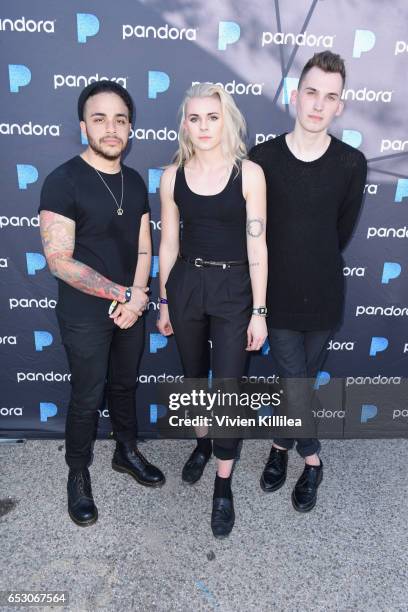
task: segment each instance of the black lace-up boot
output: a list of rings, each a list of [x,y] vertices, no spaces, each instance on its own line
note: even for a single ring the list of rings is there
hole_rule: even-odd
[[[150,463],[139,450],[135,442],[119,442],[118,440],[112,462],[112,468],[116,471],[130,474],[138,483],[145,486],[156,487],[162,486],[165,482],[165,477],[161,470]]]
[[[68,477],[67,489],[68,495],[68,511],[71,519],[79,526],[89,526],[96,522],[98,518],[98,510],[94,503],[91,486],[91,481],[89,472],[87,468],[81,469],[70,469]]]

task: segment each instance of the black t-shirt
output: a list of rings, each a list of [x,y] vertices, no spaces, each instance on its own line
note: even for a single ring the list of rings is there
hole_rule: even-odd
[[[341,322],[344,300],[343,262],[341,252],[350,238],[361,207],[367,171],[367,163],[363,153],[332,136],[329,147],[321,157],[311,162],[305,162],[296,158],[288,148],[284,134],[274,139],[253,147],[249,154],[249,158],[263,167],[267,185],[267,207],[268,285],[267,295],[268,325],[272,327],[297,330],[323,330],[333,328]]]
[[[78,155],[60,166],[48,175],[42,187],[39,211],[46,210],[57,213],[75,221],[75,246],[73,258],[89,266],[113,282],[126,286],[132,285],[138,258],[138,243],[141,218],[144,213],[149,212],[148,198],[145,184],[138,172],[122,164],[124,182],[123,215],[118,216],[116,203],[94,168]],[[86,294],[58,279],[59,293],[57,312],[63,316],[73,319],[107,318],[110,301],[106,299]],[[120,204],[121,192],[121,173],[111,174],[99,172]]]

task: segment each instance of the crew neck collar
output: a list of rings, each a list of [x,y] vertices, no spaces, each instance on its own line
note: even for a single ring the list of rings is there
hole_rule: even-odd
[[[326,159],[330,155],[333,148],[335,139],[333,135],[329,133],[330,138],[330,142],[327,148],[321,156],[314,160],[310,161],[301,160],[295,156],[289,147],[286,140],[286,136],[289,134],[286,131],[282,136],[282,147],[286,155],[299,164],[307,166],[317,165]]]
[[[121,167],[121,168],[118,172],[110,173],[102,171],[96,168],[86,161],[81,155],[77,155],[77,156],[82,164],[84,164],[89,168],[91,168],[96,171],[103,175],[108,177],[111,176],[116,176],[120,175],[121,171],[123,168],[122,163],[120,163]]]

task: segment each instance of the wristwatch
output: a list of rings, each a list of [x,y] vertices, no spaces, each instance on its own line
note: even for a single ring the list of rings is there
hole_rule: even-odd
[[[264,306],[259,307],[253,308],[252,313],[253,315],[257,315],[266,317],[267,315],[267,308]]]
[[[132,288],[130,287],[128,287],[125,292],[125,303],[127,303],[131,300],[132,294]]]

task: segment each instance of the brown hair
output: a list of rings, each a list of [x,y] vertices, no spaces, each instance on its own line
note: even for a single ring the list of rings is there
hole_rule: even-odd
[[[316,67],[328,73],[338,73],[341,75],[344,87],[346,76],[346,72],[344,60],[337,54],[328,51],[324,51],[319,53],[314,54],[312,58],[310,58],[303,68],[299,80],[298,88],[300,88],[302,81],[311,68]]]

